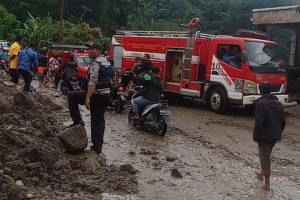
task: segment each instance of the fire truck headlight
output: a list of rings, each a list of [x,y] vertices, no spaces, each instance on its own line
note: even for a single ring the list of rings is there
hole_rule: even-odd
[[[247,80],[246,80],[244,84],[244,93],[247,94],[256,94],[258,93],[257,84],[254,82]]]

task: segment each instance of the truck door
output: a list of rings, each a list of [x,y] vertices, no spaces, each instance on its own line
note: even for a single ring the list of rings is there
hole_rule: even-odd
[[[242,102],[243,96],[242,90],[245,77],[245,73],[243,73],[243,69],[245,64],[242,60],[242,50],[243,46],[238,43],[218,43],[215,50],[215,54],[212,59],[211,76],[211,81],[222,86],[226,91],[224,91],[227,95],[230,104],[239,104]]]

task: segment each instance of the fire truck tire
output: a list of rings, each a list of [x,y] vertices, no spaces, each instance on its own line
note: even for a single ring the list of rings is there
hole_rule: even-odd
[[[210,94],[209,100],[209,104],[212,111],[219,114],[225,114],[228,110],[229,106],[229,102],[227,96],[225,92],[222,88],[218,87],[215,88],[214,87]]]

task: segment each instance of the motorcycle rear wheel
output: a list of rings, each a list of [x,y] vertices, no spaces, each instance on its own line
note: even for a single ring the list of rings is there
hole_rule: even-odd
[[[130,111],[129,109],[128,117],[128,121],[129,125],[133,125],[134,123],[134,113],[132,109]]]
[[[124,104],[124,103],[120,96],[118,96],[118,100],[116,102],[114,106],[114,111],[119,114],[121,114],[123,110]]]
[[[167,129],[167,124],[163,118],[161,115],[158,122],[157,121],[158,125],[156,132],[158,135],[164,137],[166,135]]]

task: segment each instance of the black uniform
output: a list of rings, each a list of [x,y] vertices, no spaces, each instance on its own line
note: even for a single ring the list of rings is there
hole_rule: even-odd
[[[102,153],[102,147],[105,128],[105,122],[104,115],[107,107],[109,103],[110,84],[113,74],[113,70],[111,65],[105,57],[97,57],[91,64],[89,71],[89,85],[96,85],[96,92],[92,96],[90,102],[91,126],[91,138],[93,146],[91,148],[98,153]],[[68,101],[70,114],[74,124],[81,124],[82,120],[78,105],[84,105],[86,99],[87,91],[73,91],[68,94]]]

